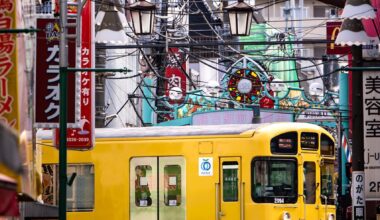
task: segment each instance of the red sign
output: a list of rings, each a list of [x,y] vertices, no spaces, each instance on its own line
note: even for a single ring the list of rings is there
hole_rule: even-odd
[[[81,86],[80,93],[80,107],[81,111],[80,122],[80,128],[67,129],[67,149],[88,149],[92,148],[94,141],[94,104],[95,106],[94,97],[94,74],[90,72],[80,72],[80,82]],[[81,34],[82,36],[80,60],[80,64],[77,65],[82,68],[90,68],[94,67],[94,50],[92,42],[93,36],[92,14],[93,2],[91,1],[87,1],[82,10],[82,30]],[[59,140],[59,130],[57,129],[55,133],[55,145],[58,146]]]
[[[37,127],[59,127],[59,49],[60,31],[59,20],[55,19],[43,18],[45,19],[37,19],[37,28],[40,30],[37,34],[36,64],[35,87],[35,121]],[[74,73],[68,73],[67,106],[67,120],[69,124],[77,122],[77,118],[75,112],[75,88],[76,78]],[[68,41],[68,63],[70,67],[75,65],[75,41]],[[69,30],[69,33],[71,33],[76,30]]]
[[[187,82],[185,73],[186,69],[186,63],[184,53],[180,52],[178,48],[169,48],[168,56],[167,58],[168,64],[165,70],[165,77],[169,79],[166,83],[166,96],[169,97],[169,103],[173,104],[182,102],[186,94],[186,86]]]
[[[337,22],[333,21],[335,22],[326,22],[326,32],[327,40],[330,40],[335,41],[340,30],[340,29],[342,22]],[[350,47],[348,46],[341,46],[334,43],[328,43],[327,45],[327,49],[326,53],[329,55],[338,54],[348,54],[350,51]]]

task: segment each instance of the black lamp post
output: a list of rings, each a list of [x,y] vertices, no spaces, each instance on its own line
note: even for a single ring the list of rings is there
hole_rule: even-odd
[[[227,12],[229,17],[231,36],[248,36],[250,33],[250,29],[252,21],[253,13],[253,7],[242,0],[238,0],[238,2],[232,4],[224,8]]]
[[[153,32],[154,22],[154,15],[156,8],[155,4],[148,2],[145,0],[139,0],[129,6],[129,9],[131,13],[132,21],[134,32],[137,35],[149,35]]]

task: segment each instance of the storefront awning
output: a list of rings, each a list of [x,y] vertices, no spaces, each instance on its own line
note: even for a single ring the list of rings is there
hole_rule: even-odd
[[[12,179],[4,175],[0,174],[0,218],[1,216],[5,216],[12,217],[19,216],[19,210],[17,196],[17,186],[16,182]]]

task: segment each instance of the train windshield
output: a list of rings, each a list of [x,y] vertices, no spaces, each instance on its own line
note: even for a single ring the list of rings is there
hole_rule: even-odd
[[[297,200],[297,163],[296,159],[277,158],[269,157],[258,157],[253,160],[251,164],[252,180],[252,198],[254,202],[261,203],[295,203]]]

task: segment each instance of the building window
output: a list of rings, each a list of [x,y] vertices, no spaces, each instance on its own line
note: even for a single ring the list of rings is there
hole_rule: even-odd
[[[336,16],[336,12],[335,8],[328,6],[317,5],[313,7],[313,16],[319,18],[324,18],[332,16]]]

